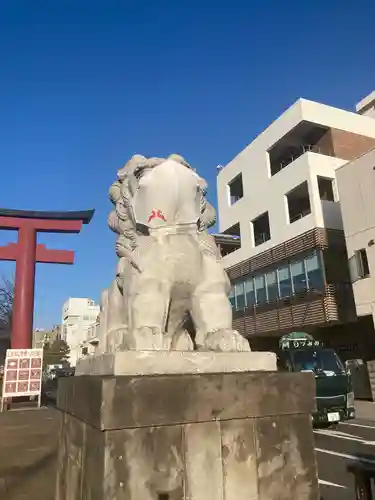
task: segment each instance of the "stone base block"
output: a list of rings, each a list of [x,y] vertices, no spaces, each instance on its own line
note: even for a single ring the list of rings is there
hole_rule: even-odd
[[[76,375],[146,375],[217,373],[259,371],[276,371],[277,367],[276,355],[271,352],[231,352],[173,351],[122,351],[124,352],[110,353],[88,357],[78,361],[76,369]]]
[[[219,374],[144,376],[79,376],[59,380],[58,408],[63,412],[63,422],[61,430],[56,500],[315,500],[319,499],[316,464],[310,413],[314,410],[315,381],[310,373],[296,374],[270,372],[220,373]]]

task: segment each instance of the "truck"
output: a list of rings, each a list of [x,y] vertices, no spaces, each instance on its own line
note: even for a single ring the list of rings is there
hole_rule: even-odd
[[[321,342],[304,332],[293,332],[281,337],[279,344],[278,366],[280,370],[292,372],[311,372],[315,378],[316,390],[316,411],[311,415],[314,426],[321,425],[330,426],[344,420],[355,419],[354,395],[351,375],[346,369],[335,350],[331,348],[325,348]]]

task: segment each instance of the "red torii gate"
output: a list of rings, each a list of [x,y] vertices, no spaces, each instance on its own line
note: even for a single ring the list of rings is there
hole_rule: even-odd
[[[52,250],[43,245],[37,243],[37,232],[58,233],[80,233],[83,224],[88,224],[93,216],[94,210],[70,212],[53,212],[0,209],[0,230],[18,230],[18,243],[11,243],[5,246],[0,246],[0,260],[12,261],[16,262],[12,321],[11,348],[16,349],[32,348],[35,277],[35,263],[74,264],[74,252],[69,250]]]

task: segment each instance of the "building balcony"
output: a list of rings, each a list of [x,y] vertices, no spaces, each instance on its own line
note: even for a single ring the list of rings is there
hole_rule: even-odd
[[[268,151],[270,163],[270,172],[271,176],[275,175],[304,154],[310,152],[333,157],[335,156],[334,149],[329,128],[307,121],[302,121],[285,135],[275,144]]]
[[[292,148],[284,155],[271,161],[271,175],[274,175],[286,167],[293,162],[306,153],[314,153],[326,156],[334,157],[333,151],[323,147],[312,144],[298,144]]]

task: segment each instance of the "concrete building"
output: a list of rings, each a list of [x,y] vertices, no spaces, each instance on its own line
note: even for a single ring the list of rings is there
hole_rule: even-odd
[[[66,341],[70,348],[70,365],[75,366],[78,359],[83,356],[82,349],[87,338],[89,329],[97,320],[100,308],[94,301],[88,298],[70,298],[64,303],[62,315],[62,339]]]
[[[98,331],[100,327],[98,319],[96,322],[92,323],[89,327],[87,331],[86,337],[82,344],[82,355],[86,356],[89,355],[94,355],[97,351],[99,344]]]
[[[33,332],[33,348],[43,348],[47,344],[51,344],[55,341],[61,338],[61,325],[54,325],[51,329],[47,329],[36,328]]]
[[[336,173],[339,196],[349,262],[349,266],[357,315],[361,317],[369,316],[375,319],[375,148],[339,168]],[[359,110],[375,118],[374,106],[375,102],[375,92],[361,102],[364,108]]]
[[[234,327],[248,337],[255,348],[273,348],[282,332],[302,329],[323,337],[325,342],[345,350],[355,337],[354,330],[359,327],[351,287],[340,206],[340,194],[337,188],[336,173],[338,169],[375,146],[375,121],[371,116],[373,100],[365,98],[354,113],[300,98],[227,165],[219,171],[217,180],[220,232],[225,235],[235,235],[235,245],[221,243],[224,250],[224,263],[233,284],[231,299],[234,311]],[[365,348],[357,343],[353,350],[361,351]],[[369,111],[368,116],[362,112],[363,106]],[[360,328],[365,331],[369,325],[361,324]]]

